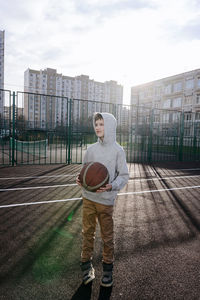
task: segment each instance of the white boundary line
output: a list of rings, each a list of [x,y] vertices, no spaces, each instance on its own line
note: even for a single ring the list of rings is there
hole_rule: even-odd
[[[48,175],[40,176],[35,176],[19,177],[10,177],[6,178],[4,177],[0,177],[0,180],[11,180],[28,179],[34,179],[51,178],[68,177],[74,177],[78,175],[79,173],[75,174],[71,174],[61,175],[52,175],[46,176]],[[188,168],[184,169],[172,169],[169,171],[179,171],[179,170],[183,171],[187,171],[187,170],[189,171],[200,170],[200,168],[190,168],[186,169]],[[154,171],[152,170],[147,171],[143,170],[141,170],[141,172],[150,173],[154,173]],[[136,173],[133,171],[134,172],[130,172],[129,174],[133,174],[137,175],[138,174],[140,175],[140,173],[138,173],[138,171]]]
[[[66,184],[60,185],[44,186],[28,187],[14,188],[4,189],[0,189],[0,192],[16,191],[21,190],[41,189],[56,188],[64,187],[77,186],[77,184],[75,183],[73,184]],[[191,176],[181,176],[167,177],[159,178],[135,179],[131,179],[127,182],[135,182],[150,181],[154,181],[159,180],[157,181],[166,180],[180,179],[191,178],[200,177],[200,175],[193,175]]]
[[[136,181],[136,182],[139,181],[139,182],[142,181],[150,181],[159,180],[157,181],[163,180],[167,180],[176,179],[189,178],[200,177],[200,175],[191,175],[186,176],[179,176],[165,177],[157,178],[159,177],[154,178],[150,178],[136,179],[130,179],[129,182]]]
[[[79,173],[75,174],[73,174],[59,175],[43,176],[35,176],[19,177],[10,177],[6,178],[0,177],[0,180],[12,180],[27,179],[36,179],[49,178],[53,178],[68,177],[74,177],[78,175]]]
[[[75,183],[73,184],[66,184],[60,185],[46,186],[30,187],[14,188],[4,189],[0,189],[0,192],[11,191],[25,190],[40,189],[55,188],[62,187],[77,186],[77,184]]]
[[[175,190],[193,189],[195,189],[200,188],[200,185],[196,186],[178,187],[166,189],[150,190],[135,192],[129,192],[119,193],[116,195],[120,196],[131,195],[135,195],[149,193],[163,192]],[[66,202],[70,201],[81,200],[82,198],[82,197],[80,198],[76,198],[57,200],[53,200],[37,202],[23,203],[18,204],[2,205],[1,204],[0,209],[3,208],[15,207],[20,206],[24,206],[42,204],[57,203],[62,202]]]
[[[38,202],[23,203],[17,204],[4,205],[0,206],[0,208],[16,207],[17,206],[27,206],[31,205],[44,204],[52,203],[63,202],[74,201],[83,199],[82,198],[82,197],[80,198],[73,198],[69,199],[55,200],[44,201]]]
[[[200,170],[200,168],[186,168],[182,169],[169,169],[167,170],[173,172],[178,171],[194,171],[198,170],[196,171]],[[154,170],[150,169],[152,170],[141,170],[141,173],[154,173]],[[134,171],[132,172],[131,172],[128,174],[140,174],[140,173],[138,173],[138,170],[137,173],[135,173]],[[159,168],[157,169],[161,170],[162,173],[162,168]]]
[[[193,186],[179,187],[164,189],[148,190],[145,191],[133,192],[119,193],[118,196],[129,195],[141,194],[146,193],[164,192],[166,191],[177,190],[192,189],[200,188],[200,185],[196,185],[198,186]]]
[[[178,170],[184,171],[188,171],[186,170],[190,171],[195,170],[200,170],[200,168],[184,168],[180,169],[167,169],[170,171],[180,171]]]

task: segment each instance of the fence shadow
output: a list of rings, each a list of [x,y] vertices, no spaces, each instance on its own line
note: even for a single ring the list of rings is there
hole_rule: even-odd
[[[106,287],[100,286],[100,290],[98,300],[109,300],[111,296],[112,291],[112,287]]]
[[[195,215],[196,201],[194,206],[191,201],[190,208],[186,202],[186,198],[181,199],[176,191],[168,191],[164,192],[156,190],[170,189],[170,185],[159,177],[152,166],[139,165],[134,171],[137,172],[137,180],[133,180],[125,187],[125,192],[136,191],[146,191],[153,190],[157,192],[131,195],[125,195],[119,198],[116,204],[115,214],[114,216],[116,220],[115,229],[117,233],[115,237],[116,247],[116,259],[124,255],[138,253],[141,251],[147,251],[151,249],[167,246],[173,246],[195,238],[199,230],[199,221]],[[141,180],[138,180],[140,176],[138,175],[141,174]],[[193,212],[191,206],[191,205],[193,205]]]
[[[176,191],[170,190],[169,191],[173,198],[177,203],[184,213],[188,218],[195,228],[199,231],[200,231],[200,221],[195,215],[193,212],[185,202],[182,198],[177,195]],[[163,179],[159,172],[154,167],[155,172],[161,180],[168,190],[171,186],[169,184],[166,179]],[[198,207],[195,207],[195,211],[197,208]]]
[[[78,288],[72,297],[71,300],[90,300],[91,298],[92,290],[92,286],[93,282],[91,282],[86,285],[82,283]]]
[[[76,231],[81,229],[78,221],[75,225],[74,233],[70,233],[67,227],[72,226],[71,216],[75,217],[76,213],[80,214],[80,208],[83,202],[79,201],[78,202],[70,203],[70,205],[61,205],[55,210],[55,206],[48,204],[43,210],[43,207],[38,208],[34,208],[28,216],[24,216],[24,220],[21,223],[23,227],[19,228],[13,224],[11,229],[17,238],[13,238],[12,240],[10,249],[2,253],[2,258],[0,261],[0,266],[3,271],[2,272],[0,278],[2,282],[12,278],[15,280],[20,280],[20,278],[24,277],[26,273],[32,270],[34,274],[42,280],[45,280],[46,273],[44,273],[49,270],[48,278],[55,275],[65,268],[65,264],[69,261],[65,252],[74,247],[74,243],[73,236],[76,236]],[[51,270],[51,258],[44,258],[46,253],[48,253],[53,245],[57,243],[58,248],[57,251],[57,260],[53,262],[53,269],[55,266],[55,270]],[[8,241],[1,246],[4,248],[11,238],[12,234],[7,236]],[[65,263],[62,262],[62,258],[65,253]],[[59,244],[62,240],[66,241],[60,246]],[[40,262],[43,266],[43,270],[41,269]],[[37,264],[35,268],[33,268],[35,263]],[[27,247],[27,245],[32,245],[31,247]],[[45,271],[45,265],[48,270]],[[56,214],[58,218],[54,218]],[[45,226],[45,230],[41,230]]]

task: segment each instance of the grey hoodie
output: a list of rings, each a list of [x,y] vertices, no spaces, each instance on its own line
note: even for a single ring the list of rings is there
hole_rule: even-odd
[[[82,193],[83,197],[89,200],[100,203],[106,205],[113,205],[117,195],[117,192],[121,189],[127,184],[129,177],[128,169],[127,167],[125,153],[123,149],[116,141],[116,129],[117,123],[115,118],[112,114],[106,113],[101,113],[104,120],[104,137],[103,141],[98,138],[98,141],[90,146],[88,148],[84,157],[83,164],[90,162],[99,162],[106,166],[108,170],[109,174],[109,182],[112,186],[112,190],[110,191],[100,193],[90,192],[83,188],[82,189]],[[94,119],[93,121],[93,127],[94,125]]]

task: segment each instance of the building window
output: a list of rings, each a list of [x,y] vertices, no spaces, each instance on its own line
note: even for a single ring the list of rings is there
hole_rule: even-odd
[[[148,102],[143,104],[147,107],[152,107],[152,103],[150,102]]]
[[[184,100],[184,105],[191,105],[192,103],[192,96],[190,95],[191,96],[186,96]]]
[[[192,113],[190,112],[186,113],[184,115],[184,120],[187,121],[191,121],[192,117]]]
[[[163,104],[163,108],[170,108],[171,104],[171,99],[168,99],[164,101]]]
[[[193,89],[194,85],[194,79],[190,79],[186,80],[186,89]]]
[[[140,91],[139,94],[139,99],[142,100],[144,99],[144,91]]]
[[[160,101],[159,103],[158,101],[154,103],[154,107],[157,108],[159,108]]]
[[[160,116],[158,115],[154,115],[154,121],[155,123],[159,123],[160,121]]]
[[[191,128],[184,127],[184,135],[186,136],[190,136],[191,138],[192,135]]]
[[[178,82],[174,83],[174,92],[180,92],[182,89],[182,82]]]
[[[170,94],[171,92],[171,84],[168,84],[165,88],[165,94]]]
[[[153,95],[153,88],[152,87],[148,89],[147,92],[148,97],[152,97]]]
[[[169,121],[169,113],[165,113],[164,115],[163,113],[162,120],[163,118],[163,123],[168,123]]]
[[[200,88],[200,77],[198,77],[197,80],[197,87]]]
[[[197,94],[196,97],[196,104],[200,104],[200,94]]]
[[[178,122],[179,120],[180,114],[178,113],[173,113],[172,118],[173,122]]]
[[[173,99],[172,106],[173,108],[177,107],[181,107],[182,102],[182,98],[181,97]]]
[[[200,112],[196,112],[195,119],[196,120],[200,120]]]

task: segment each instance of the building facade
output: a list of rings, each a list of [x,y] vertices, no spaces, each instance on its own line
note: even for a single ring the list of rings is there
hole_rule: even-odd
[[[122,105],[123,99],[123,87],[115,81],[99,82],[90,79],[88,75],[83,75],[72,77],[59,74],[56,69],[47,68],[47,69],[38,71],[36,70],[27,69],[24,74],[24,92],[33,93],[32,95],[25,93],[24,100],[24,112],[26,120],[29,120],[31,127],[36,125],[43,128],[49,123],[54,127],[57,125],[66,125],[68,118],[68,111],[67,98],[72,100],[74,118],[79,119],[83,112],[87,111],[88,116],[92,111],[92,102],[110,103]],[[34,95],[36,94],[42,94],[40,95]]]
[[[9,121],[12,120],[13,120],[13,105],[9,106],[4,106],[4,119]],[[19,107],[15,105],[15,120],[18,120],[18,118],[23,117],[23,108],[21,107]]]
[[[5,40],[5,31],[0,31],[0,89],[4,89],[4,56]],[[2,92],[0,92],[0,115],[3,115],[4,109],[4,93]]]
[[[131,90],[131,105],[139,105],[151,108],[166,109],[171,110],[184,111],[189,119],[196,113],[199,114],[200,110],[200,69],[199,69],[172,76],[140,85],[132,87]]]
[[[144,124],[147,120],[147,124],[152,121],[146,119],[153,111],[153,118],[152,122],[154,131],[158,131],[159,126],[161,135],[173,135],[180,134],[176,128],[181,128],[180,125],[182,123],[184,135],[188,137],[200,135],[200,126],[199,128],[200,120],[200,69],[196,69],[191,71],[154,81],[144,84],[132,87],[131,90],[131,104],[134,105],[140,106],[142,111],[140,114],[139,122]],[[182,111],[184,114],[182,119]]]

